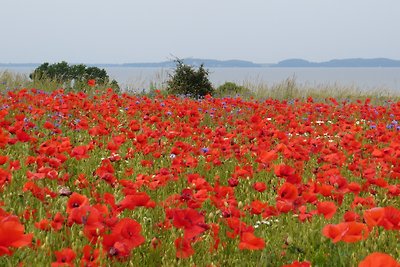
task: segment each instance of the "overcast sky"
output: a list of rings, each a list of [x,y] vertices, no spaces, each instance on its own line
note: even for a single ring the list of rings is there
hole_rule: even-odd
[[[156,62],[171,59],[172,55],[182,58],[189,57],[226,60],[231,59],[249,60],[258,63],[271,63],[290,58],[301,58],[313,61],[323,61],[335,58],[346,58],[361,57],[365,58],[384,57],[400,60],[400,0],[394,0],[200,0],[70,0],[2,0],[0,12],[0,62],[5,63],[46,62],[56,62],[64,60],[70,63],[105,63]]]

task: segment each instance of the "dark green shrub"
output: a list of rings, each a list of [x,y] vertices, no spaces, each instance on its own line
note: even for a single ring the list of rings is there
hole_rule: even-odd
[[[197,70],[192,66],[184,64],[182,60],[176,58],[176,68],[174,71],[174,73],[169,75],[169,79],[167,82],[167,89],[168,93],[177,95],[181,95],[193,97],[203,97],[208,94],[212,95],[214,91],[211,83],[208,78],[209,71],[205,69],[202,63]]]
[[[218,97],[233,97],[237,96],[248,97],[253,95],[251,91],[247,88],[243,86],[240,86],[235,83],[231,82],[225,82],[225,83],[218,87],[215,91],[215,96]]]
[[[29,76],[34,82],[52,81],[58,83],[67,89],[75,89],[79,90],[87,87],[88,80],[95,80],[97,85],[104,87],[110,87],[116,90],[120,90],[118,84],[115,80],[110,81],[109,77],[106,71],[97,67],[88,67],[84,64],[70,65],[67,62],[63,61],[59,63],[50,64],[46,62],[42,64],[33,71]]]

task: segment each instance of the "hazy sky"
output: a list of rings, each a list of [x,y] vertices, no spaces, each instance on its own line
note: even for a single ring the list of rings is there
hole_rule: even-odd
[[[399,32],[400,18],[400,0],[219,0],[62,0],[1,0],[0,19],[0,63],[43,62],[57,62],[63,60],[72,63],[114,63],[137,62],[156,62],[170,59],[172,55],[182,58],[188,57],[225,59],[241,59],[261,63],[271,63],[290,58],[302,58],[314,61],[321,61],[338,58],[361,57],[365,58],[382,57],[400,59],[400,36]]]

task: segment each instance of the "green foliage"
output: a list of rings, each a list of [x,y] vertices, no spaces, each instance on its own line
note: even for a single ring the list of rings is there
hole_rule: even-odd
[[[251,96],[254,94],[249,89],[243,86],[240,86],[235,83],[231,82],[225,82],[225,83],[217,88],[214,96],[219,97],[234,97],[240,95],[238,96],[247,97]]]
[[[176,58],[176,68],[173,75],[169,75],[170,78],[167,82],[167,91],[171,94],[182,95],[194,97],[203,97],[208,94],[212,95],[214,91],[211,83],[208,78],[209,71],[205,69],[202,63],[197,70],[192,66],[184,64],[182,60]]]
[[[109,77],[106,71],[97,67],[89,67],[83,64],[71,65],[64,61],[52,64],[46,63],[48,62],[42,64],[33,71],[29,76],[34,82],[52,81],[57,83],[68,89],[75,89],[80,90],[87,87],[88,80],[94,79],[99,86],[103,86],[110,87],[114,89],[119,90],[118,83],[114,80],[110,81]]]

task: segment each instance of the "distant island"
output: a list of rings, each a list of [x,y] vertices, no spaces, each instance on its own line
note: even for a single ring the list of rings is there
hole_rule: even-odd
[[[262,67],[262,64],[259,64],[248,61],[240,60],[225,60],[203,59],[191,58],[187,58],[182,61],[186,64],[198,67],[203,63],[205,67],[212,68],[237,67],[244,68],[249,67],[253,68],[258,67]],[[172,68],[176,66],[176,63],[172,60],[167,61],[156,63],[127,63],[120,65],[123,67],[153,67]]]
[[[186,64],[194,66],[199,66],[203,63],[206,68],[257,68],[261,67],[282,68],[318,68],[322,67],[335,68],[357,68],[380,67],[390,68],[391,67],[400,67],[400,60],[396,60],[384,58],[379,58],[367,59],[361,58],[339,59],[335,59],[323,62],[313,62],[302,59],[288,59],[275,63],[254,63],[250,61],[240,60],[219,60],[209,59],[187,58],[182,60]],[[125,67],[148,68],[174,68],[176,65],[172,59],[168,61],[149,63],[134,63],[112,64],[85,64],[88,66],[93,66],[106,68],[109,67]],[[0,67],[6,68],[9,67],[18,67],[35,68],[42,63],[0,63]]]

